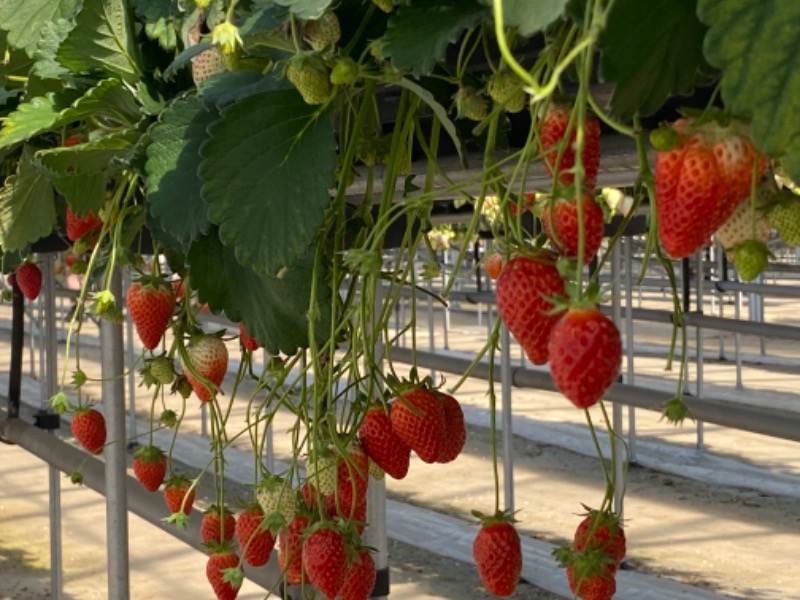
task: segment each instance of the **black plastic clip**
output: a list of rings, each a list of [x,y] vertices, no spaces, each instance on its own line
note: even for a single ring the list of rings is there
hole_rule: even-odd
[[[39,410],[34,416],[34,425],[40,429],[51,430],[59,429],[61,425],[60,415],[59,414],[44,410]]]

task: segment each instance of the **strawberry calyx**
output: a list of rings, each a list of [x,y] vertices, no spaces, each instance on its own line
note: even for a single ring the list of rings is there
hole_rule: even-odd
[[[515,518],[516,511],[509,509],[498,510],[494,513],[489,515],[485,514],[480,511],[474,509],[470,512],[478,521],[481,526],[486,527],[493,525],[507,523],[511,525],[519,521]]]
[[[145,445],[138,448],[132,457],[139,459],[142,462],[148,464],[154,464],[160,462],[164,456],[164,452],[156,446],[152,445]]]

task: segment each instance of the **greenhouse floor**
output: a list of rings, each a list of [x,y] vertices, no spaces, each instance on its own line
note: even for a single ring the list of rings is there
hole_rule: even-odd
[[[629,568],[619,573],[617,599],[732,598],[767,600],[800,599],[800,572],[794,567],[800,547],[800,446],[796,443],[705,424],[703,451],[696,449],[696,429],[690,422],[678,429],[661,421],[656,413],[637,410],[636,465],[629,470],[625,510]],[[470,509],[491,511],[493,500],[485,382],[468,380],[457,393],[465,409],[470,435],[464,454],[452,465],[425,465],[416,459],[406,480],[388,482],[388,524],[392,598],[486,598],[470,560],[470,545],[476,529],[469,516]],[[515,505],[526,552],[524,576],[531,584],[522,584],[514,598],[545,599],[568,597],[564,574],[549,557],[553,547],[567,542],[579,520],[580,504],[596,505],[602,499],[602,479],[582,415],[556,394],[532,390],[514,390]],[[0,446],[0,600],[47,598],[49,564],[47,466],[17,447]],[[131,514],[131,598],[211,597],[204,576],[204,556]],[[74,487],[62,476],[66,599],[83,600],[106,598],[104,501],[92,491]],[[730,363],[708,361],[704,371],[704,393],[736,402],[753,401],[797,411],[797,368],[747,361],[743,371],[744,391],[732,388]],[[663,371],[663,357],[638,355],[640,348],[657,346],[663,332],[637,327],[636,384],[668,387]],[[178,459],[196,467],[206,463],[207,443],[200,435],[199,414],[184,421],[190,432],[175,454]],[[487,329],[456,322],[450,327],[451,352],[474,347]],[[241,446],[228,454],[230,478],[246,481],[253,461]],[[7,388],[8,333],[0,326],[0,390]],[[91,376],[97,374],[97,352],[84,336],[81,367]],[[137,393],[138,432],[145,431],[146,394],[141,387]],[[797,357],[792,343],[768,343],[771,355]],[[26,376],[22,396],[39,400],[38,381]],[[246,600],[264,597],[265,592],[248,581],[239,597]],[[275,435],[275,452],[278,460],[289,456],[285,435]],[[276,420],[276,434],[291,425],[289,418]],[[744,352],[758,353],[753,340],[743,340]],[[242,418],[244,402],[237,402],[232,420]],[[717,340],[708,335],[705,342],[714,350]],[[427,350],[427,341],[421,337],[417,342]],[[198,503],[208,502],[201,491]]]

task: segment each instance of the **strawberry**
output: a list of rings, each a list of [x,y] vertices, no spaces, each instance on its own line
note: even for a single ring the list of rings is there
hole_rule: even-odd
[[[328,72],[323,62],[316,57],[299,54],[287,63],[286,76],[295,87],[307,104],[312,105],[323,104],[329,98],[331,91]]]
[[[410,462],[410,449],[397,435],[392,428],[392,422],[381,404],[373,404],[367,410],[358,432],[363,448],[372,460],[384,471],[395,479],[402,479],[407,475]]]
[[[156,491],[164,481],[167,467],[167,458],[161,449],[155,446],[149,445],[147,446],[141,446],[134,455],[132,465],[135,476],[145,489],[151,492]]]
[[[357,553],[348,566],[344,583],[339,593],[340,600],[367,600],[370,596],[375,584],[376,578],[376,567],[373,559],[369,551],[364,548],[360,548]]]
[[[213,47],[198,54],[191,59],[192,78],[194,82],[195,86],[199,87],[205,80],[214,75],[226,70],[225,60],[218,46]],[[193,25],[187,30],[185,47],[189,47],[195,45],[201,41],[201,29],[203,22],[202,11]]]
[[[234,600],[237,596],[242,583],[239,582],[231,582],[226,579],[225,573],[226,569],[231,569],[238,568],[240,560],[237,554],[227,545],[223,545],[210,552],[206,567],[206,573],[208,580],[211,585],[218,600]]]
[[[332,85],[349,85],[353,83],[358,79],[360,72],[360,67],[354,60],[348,57],[339,57],[336,61],[331,70],[329,78]]]
[[[571,307],[553,328],[548,345],[550,360],[550,370],[554,383],[563,394],[578,408],[587,408],[595,404],[616,380],[620,369],[622,349],[619,331],[613,322],[593,305]]]
[[[132,283],[126,294],[126,303],[129,314],[144,347],[150,350],[155,349],[159,344],[167,329],[176,305],[176,298],[170,286],[165,284],[160,279],[145,276]]]
[[[332,600],[336,597],[343,586],[347,575],[347,549],[343,535],[336,527],[327,522],[321,522],[314,527],[305,539],[302,548],[302,564],[309,582],[315,586],[323,595]]]
[[[508,207],[511,215],[515,217],[519,214],[524,214],[534,203],[536,198],[536,194],[532,192],[524,194],[523,198],[508,204]]]
[[[266,518],[272,522],[281,519],[280,526],[284,526],[292,521],[298,510],[297,495],[289,480],[277,475],[268,475],[260,481],[256,489],[256,498],[263,511]]]
[[[341,36],[341,30],[339,20],[335,13],[326,10],[317,20],[309,21],[306,23],[304,31],[304,39],[311,47],[314,51],[319,52],[335,48]]]
[[[303,542],[303,531],[310,526],[310,520],[308,516],[303,514],[296,514],[286,527],[280,530],[277,540],[277,554],[278,562],[287,583],[291,585],[296,585],[301,583],[304,577],[304,572],[302,556]]]
[[[494,72],[487,85],[487,92],[494,102],[505,109],[508,113],[516,113],[522,111],[527,105],[527,96],[522,86],[522,82],[516,74],[509,70],[503,70]]]
[[[247,333],[244,323],[239,322],[239,333],[241,346],[248,351],[253,352],[259,349],[260,347],[259,343],[252,337]]]
[[[164,490],[164,495],[167,506],[171,513],[182,513],[188,517],[191,513],[196,493],[196,488],[191,486],[191,482],[186,477],[178,475],[173,475],[167,481]]]
[[[205,512],[201,524],[200,532],[202,542],[205,544],[212,541],[219,543],[232,540],[234,533],[236,523],[235,518],[231,512],[225,508],[221,508],[216,505],[211,505]]]
[[[736,245],[733,249],[734,257],[734,261],[741,281],[748,282],[754,279],[767,268],[771,253],[764,242],[756,240],[747,240]]]
[[[577,258],[578,254],[580,236],[577,199],[556,198],[552,204],[545,204],[542,219],[544,230],[548,238],[561,254],[570,258]],[[584,244],[583,263],[588,264],[596,255],[600,247],[604,232],[604,214],[600,205],[590,194],[584,193],[581,197],[581,208],[584,233]]]
[[[561,159],[558,168],[560,182],[567,185],[574,183],[574,174],[568,171],[575,167],[575,151],[574,147],[577,123],[573,126],[569,140],[564,146],[564,140],[569,124],[571,113],[568,107],[556,105],[549,105],[540,132],[541,143],[545,153],[545,166],[552,176],[561,153]],[[582,163],[584,171],[583,186],[590,190],[595,189],[600,159],[600,124],[598,119],[591,115],[587,115],[585,120],[582,156]]]
[[[319,451],[310,454],[306,466],[306,474],[308,481],[313,483],[314,487],[324,495],[327,495],[335,492],[337,483],[337,457],[329,448],[325,448]]]
[[[168,356],[164,354],[153,358],[146,362],[149,373],[155,383],[163,385],[170,385],[174,380],[175,376],[173,359]]]
[[[105,419],[102,413],[93,408],[86,406],[82,406],[74,410],[71,425],[72,433],[82,446],[89,452],[96,455],[102,453],[106,440],[106,426]]]
[[[79,217],[73,211],[70,206],[66,206],[66,234],[68,239],[73,242],[87,236],[95,237],[103,227],[103,221],[98,216],[91,212],[88,212],[84,215]]]
[[[72,135],[65,138],[63,142],[63,147],[70,147],[78,145],[82,142],[80,135]]]
[[[457,118],[462,118],[474,121],[481,121],[487,117],[488,113],[488,107],[485,99],[478,90],[468,86],[461,86],[454,96],[454,99],[457,112]]]
[[[16,283],[20,290],[27,299],[32,301],[39,297],[42,284],[42,273],[38,266],[31,262],[26,262],[17,268],[15,275]]]
[[[456,459],[461,452],[466,442],[466,429],[463,411],[458,401],[452,396],[445,394],[441,394],[440,399],[444,409],[445,421],[445,441],[441,449],[436,462],[441,463],[446,463],[451,462]]]
[[[605,556],[608,574],[613,574],[623,560],[626,554],[626,538],[618,515],[609,511],[590,510],[575,530],[573,544],[573,550],[577,552],[592,553],[599,553]]]
[[[244,555],[244,560],[253,567],[262,566],[268,562],[275,543],[275,539],[270,530],[266,526],[263,511],[258,503],[247,506],[238,516],[235,525],[235,534],[240,547]]]
[[[590,575],[579,580],[576,576],[576,569],[572,566],[567,566],[567,572],[568,582],[571,590],[576,596],[582,600],[611,600],[616,592],[616,582],[614,577],[601,574]]]
[[[548,362],[547,342],[553,327],[561,315],[550,313],[554,307],[553,299],[566,295],[564,282],[555,265],[554,256],[541,250],[531,257],[521,256],[514,258],[507,263],[497,280],[496,293],[498,311],[507,328],[524,350],[533,364],[542,365]]]
[[[474,511],[475,516],[481,519],[481,527],[473,543],[473,555],[481,581],[488,592],[496,596],[506,597],[513,594],[519,581],[522,568],[521,540],[515,527],[513,518],[508,511],[500,511],[489,517]]]
[[[748,240],[753,239],[767,243],[771,229],[765,209],[769,196],[769,192],[763,193],[759,188],[755,202],[755,206],[751,206],[750,200],[742,201],[728,219],[714,234],[717,239],[725,250],[730,250],[738,244]]]
[[[355,443],[349,446],[347,450],[347,457],[337,457],[336,484],[334,503],[336,513],[347,519],[355,519],[356,511],[359,506],[365,506],[367,490],[369,479],[369,456]]]
[[[758,163],[756,176],[760,178],[767,163],[754,149],[749,139],[742,134],[744,126],[739,122],[723,127],[713,121],[697,126],[689,119],[680,119],[671,125],[670,144],[658,148],[655,167],[655,187],[659,237],[666,252],[673,258],[684,258],[709,245],[712,234],[724,224],[742,201],[750,192],[754,166]]]
[[[771,208],[768,215],[770,224],[773,227],[780,238],[789,245],[795,247],[800,247],[800,197],[790,191],[786,190],[780,193]]]
[[[495,252],[484,258],[483,266],[486,273],[492,280],[496,280],[498,278],[503,267],[503,258],[501,254]]]
[[[444,445],[445,425],[444,409],[440,400],[435,392],[422,385],[403,392],[391,404],[390,416],[392,427],[398,438],[402,441],[426,463],[435,463]]]
[[[228,363],[228,351],[222,339],[218,336],[201,334],[192,338],[186,349],[186,354],[189,364],[183,363],[183,370],[195,393],[201,402],[209,402],[219,391],[219,387],[227,373]],[[209,383],[201,380],[206,379]]]

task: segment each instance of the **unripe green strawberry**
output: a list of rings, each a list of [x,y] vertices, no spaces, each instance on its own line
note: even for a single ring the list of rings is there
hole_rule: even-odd
[[[329,98],[331,91],[327,70],[322,62],[310,56],[298,55],[289,62],[286,69],[286,76],[299,92],[307,104],[314,105],[322,104]]]
[[[272,525],[277,515],[283,520],[280,526],[284,527],[291,523],[297,511],[298,506],[297,495],[289,480],[276,475],[267,475],[258,485],[256,489],[256,498],[264,513],[265,517]]]
[[[307,478],[324,496],[332,493],[336,490],[337,458],[335,454],[328,449],[322,451],[316,452],[310,455],[306,465],[306,470]]]
[[[792,247],[800,247],[800,196],[788,191],[784,191],[779,194],[776,202],[771,209],[769,213],[769,221],[771,225],[776,231],[779,237]]]
[[[339,20],[335,13],[327,11],[319,19],[305,23],[304,39],[315,51],[320,52],[335,47],[341,36],[341,30]]]
[[[165,355],[161,355],[151,360],[149,364],[150,374],[157,383],[164,385],[168,385],[172,383],[175,377],[173,360]]]
[[[488,109],[486,101],[476,89],[466,86],[461,86],[455,96],[455,101],[457,112],[457,117],[477,121],[482,121],[488,115]]]
[[[521,85],[521,81],[512,71],[506,70],[495,72],[492,76],[487,85],[487,91],[490,97],[499,105],[503,107],[507,112],[514,113],[522,111],[527,106],[527,96]]]
[[[763,242],[756,240],[747,240],[735,246],[733,250],[734,256],[734,260],[741,281],[748,282],[754,279],[768,266],[770,253],[767,247]]]
[[[199,87],[201,83],[213,75],[225,71],[226,67],[223,56],[218,47],[215,46],[198,54],[191,59],[192,77],[195,85]],[[198,18],[197,22],[187,31],[186,38],[186,48],[199,43],[201,36],[201,29],[202,19]]]
[[[330,82],[335,85],[349,85],[356,81],[359,75],[359,66],[354,60],[348,57],[344,57],[337,60],[330,73]]]

